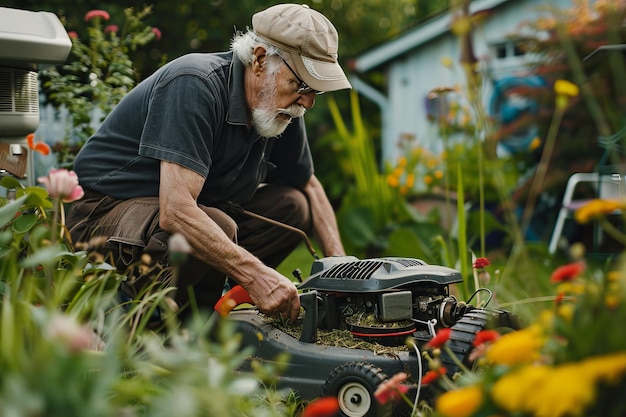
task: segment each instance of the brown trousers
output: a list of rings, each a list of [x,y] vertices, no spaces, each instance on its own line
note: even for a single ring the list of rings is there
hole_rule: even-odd
[[[158,279],[167,285],[176,285],[175,300],[181,308],[180,316],[187,316],[191,291],[199,309],[211,311],[213,306],[222,294],[226,275],[198,259],[191,257],[180,267],[176,284],[171,282],[171,271],[167,268],[168,256],[167,244],[170,234],[159,227],[158,197],[146,197],[127,200],[118,200],[85,189],[85,197],[71,205],[66,222],[74,243],[79,244],[95,238],[106,239],[104,250],[113,262],[120,273],[129,275],[129,279],[121,286],[126,294],[134,297],[146,286]],[[292,231],[245,214],[240,210],[200,206],[203,211],[219,225],[228,238],[238,243],[271,267],[277,267],[301,241],[301,237]],[[310,210],[307,198],[301,191],[287,186],[270,184],[259,188],[251,201],[240,206],[246,210],[297,228],[308,233],[311,228]],[[138,268],[143,255],[147,253],[156,269],[147,274]]]

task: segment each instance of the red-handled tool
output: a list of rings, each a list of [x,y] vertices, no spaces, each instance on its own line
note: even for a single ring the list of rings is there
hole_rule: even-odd
[[[249,294],[242,286],[236,285],[224,294],[217,302],[214,307],[215,311],[216,311],[222,316],[227,316],[233,309],[239,305],[246,303],[250,304],[254,304],[254,303]]]

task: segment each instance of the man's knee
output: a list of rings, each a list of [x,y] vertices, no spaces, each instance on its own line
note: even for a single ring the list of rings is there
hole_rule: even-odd
[[[234,241],[236,237],[237,229],[237,225],[235,221],[227,214],[223,211],[219,209],[214,207],[210,207],[199,205],[199,206],[224,232],[230,240]]]
[[[308,232],[311,227],[311,222],[310,205],[308,199],[300,190],[290,187],[280,187],[269,197],[273,203],[269,208],[269,212],[265,215],[275,220],[280,221],[304,231]]]

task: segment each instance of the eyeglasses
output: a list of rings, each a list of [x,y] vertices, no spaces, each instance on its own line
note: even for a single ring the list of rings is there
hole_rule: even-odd
[[[287,67],[291,72],[296,79],[298,83],[299,87],[296,91],[296,93],[300,95],[304,95],[312,93],[318,94],[322,94],[324,92],[322,92],[315,90],[306,84],[295,72],[287,62],[284,58],[281,57],[282,60]]]

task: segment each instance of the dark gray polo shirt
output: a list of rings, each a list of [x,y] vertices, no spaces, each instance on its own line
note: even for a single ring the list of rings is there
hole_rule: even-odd
[[[244,65],[229,52],[210,54],[189,54],[173,60],[131,90],[107,117],[100,128],[86,143],[76,158],[74,169],[82,186],[118,199],[148,196],[158,196],[160,165],[161,160],[177,163],[202,175],[206,180],[198,200],[200,204],[211,205],[226,201],[244,202],[250,199],[261,182],[280,182],[295,186],[303,185],[313,173],[313,164],[302,118],[294,119],[281,137],[266,139],[259,137],[254,129],[248,129],[244,89]]]

